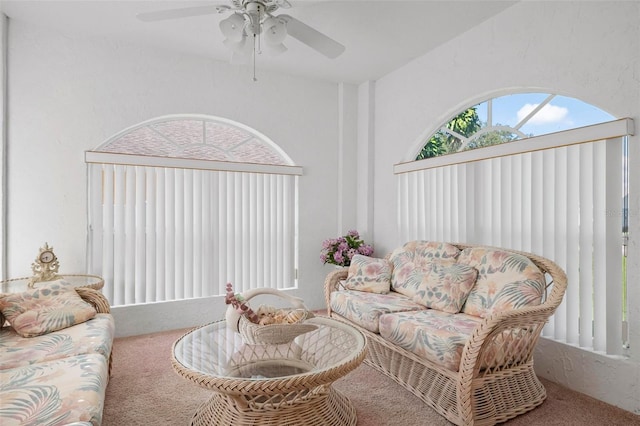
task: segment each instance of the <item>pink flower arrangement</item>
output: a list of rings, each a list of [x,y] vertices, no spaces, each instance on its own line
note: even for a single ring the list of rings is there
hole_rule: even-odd
[[[349,266],[354,255],[358,254],[366,256],[371,256],[374,250],[372,246],[364,243],[357,230],[351,230],[344,236],[337,238],[324,240],[322,246],[320,258],[322,262],[342,266]]]

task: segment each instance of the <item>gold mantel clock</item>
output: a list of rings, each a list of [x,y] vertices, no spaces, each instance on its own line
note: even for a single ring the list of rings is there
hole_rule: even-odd
[[[59,262],[53,250],[53,247],[49,247],[47,242],[45,245],[39,249],[39,253],[31,267],[32,267],[33,275],[29,282],[29,287],[33,287],[35,283],[55,280],[61,278],[57,275],[59,268]]]

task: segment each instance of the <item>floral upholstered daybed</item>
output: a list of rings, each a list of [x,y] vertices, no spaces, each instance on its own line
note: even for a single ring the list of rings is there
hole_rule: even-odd
[[[101,425],[105,393],[109,377],[111,352],[114,335],[114,321],[107,301],[98,290],[87,288],[75,288],[70,284],[59,280],[46,283],[39,283],[36,288],[20,293],[0,295],[0,324],[4,325],[0,330],[0,422],[3,426],[26,425],[50,426],[59,425]]]
[[[383,260],[357,255],[353,257],[350,267],[331,272],[325,281],[325,295],[329,316],[346,321],[363,331],[368,341],[368,356],[365,362],[397,381],[450,421],[459,425],[490,425],[505,421],[534,408],[544,401],[547,392],[534,373],[532,354],[543,327],[562,300],[566,287],[566,275],[554,262],[532,254],[472,245],[421,241],[412,241],[395,250]]]

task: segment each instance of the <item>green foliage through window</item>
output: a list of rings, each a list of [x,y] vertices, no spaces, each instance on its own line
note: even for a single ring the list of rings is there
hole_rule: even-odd
[[[611,115],[593,106],[576,99],[553,94],[539,93],[516,93],[490,99],[467,109],[452,118],[437,131],[425,144],[417,156],[416,160],[424,159],[462,151],[506,143],[516,140],[604,122],[614,119]]]
[[[494,130],[486,132],[474,137],[479,131],[487,126],[486,122],[482,122],[477,114],[477,106],[468,109],[455,117],[446,124],[445,128],[438,131],[425,145],[415,160],[418,160],[434,157],[455,152],[499,144],[512,141],[518,138],[518,135],[506,129]],[[465,137],[462,139],[458,136]]]

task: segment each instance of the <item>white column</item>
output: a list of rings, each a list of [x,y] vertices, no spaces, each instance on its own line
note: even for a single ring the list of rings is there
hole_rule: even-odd
[[[358,136],[357,120],[358,108],[358,95],[356,86],[343,83],[338,83],[338,160],[337,171],[338,175],[337,202],[337,226],[336,235],[342,235],[347,231],[357,227],[356,210],[357,201],[353,194],[357,193],[358,189],[357,174],[357,164],[359,155],[357,142]]]
[[[374,149],[375,133],[374,129],[375,81],[369,81],[358,86],[357,135],[357,154],[356,158],[357,176],[356,204],[357,216],[357,228],[365,240],[370,243],[374,243],[373,227],[374,221],[373,210],[374,193],[373,189],[374,173]]]

